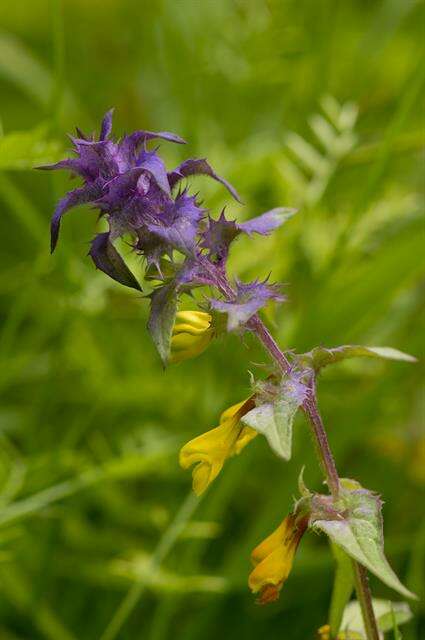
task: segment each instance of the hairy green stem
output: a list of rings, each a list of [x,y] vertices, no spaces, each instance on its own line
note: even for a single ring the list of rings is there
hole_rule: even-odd
[[[312,380],[311,393],[303,405],[303,409],[311,427],[319,459],[327,480],[327,483],[334,498],[338,498],[339,488],[339,479],[338,474],[322,419],[317,404],[315,383]],[[282,352],[266,327],[258,316],[254,316],[251,322],[251,328],[275,361],[284,372],[289,373],[291,369],[290,363],[283,352]]]
[[[324,425],[318,407],[315,381],[313,377],[310,387],[310,392],[307,399],[303,404],[302,408],[309,422],[319,460],[324,472],[329,489],[334,498],[338,499],[340,483],[338,473]],[[357,595],[361,606],[363,618],[368,640],[379,640],[376,621],[372,605],[372,598],[368,583],[366,568],[354,561]],[[253,332],[282,372],[291,373],[291,366],[290,362],[258,315],[256,313],[247,324],[248,328]],[[224,272],[207,265],[207,269],[221,292],[227,299],[232,300],[235,294]]]
[[[339,478],[336,466],[330,447],[327,435],[317,404],[315,385],[312,381],[311,394],[302,407],[309,421],[320,462],[325,474],[329,488],[333,496],[337,499],[339,491]],[[369,587],[366,568],[353,560],[356,583],[357,596],[361,607],[367,640],[379,640],[379,635],[375,615],[373,610],[371,593]],[[255,315],[249,326],[274,360],[284,372],[290,372],[291,366],[285,355],[281,350],[259,317]]]
[[[339,478],[335,462],[330,447],[326,431],[320,414],[318,408],[315,393],[312,397],[308,398],[304,404],[303,409],[310,423],[318,456],[322,467],[324,471],[329,489],[335,499],[338,499],[339,489]]]

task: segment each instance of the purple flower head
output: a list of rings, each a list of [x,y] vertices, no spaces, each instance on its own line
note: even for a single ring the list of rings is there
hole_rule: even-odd
[[[114,279],[123,283],[122,269],[115,267],[117,260],[111,260],[111,256],[117,253],[109,247],[115,239],[127,233],[135,238],[134,248],[146,258],[148,263],[158,263],[162,255],[170,255],[174,248],[186,255],[194,253],[200,224],[205,212],[197,203],[195,198],[184,192],[173,196],[172,189],[184,178],[197,174],[205,174],[220,182],[239,200],[237,193],[229,183],[216,174],[205,159],[193,159],[185,161],[169,174],[157,150],[148,150],[145,145],[149,140],[158,139],[183,144],[184,140],[172,133],[164,132],[137,131],[116,141],[111,138],[112,110],[104,116],[98,140],[93,136],[86,136],[77,129],[78,137],[71,137],[75,157],[41,168],[50,170],[65,169],[82,178],[84,184],[69,192],[59,201],[51,222],[51,251],[56,248],[62,216],[74,206],[89,203],[99,210],[109,221],[109,233],[94,241],[91,246],[90,255],[97,266]],[[134,286],[134,278],[126,279],[127,286]]]
[[[256,281],[248,284],[236,282],[235,291],[227,284],[226,263],[231,242],[241,234],[268,235],[292,215],[293,210],[274,209],[243,223],[226,218],[224,213],[216,220],[202,206],[197,196],[191,194],[181,182],[194,175],[203,174],[223,185],[236,200],[241,202],[237,192],[227,181],[216,173],[205,158],[185,160],[169,173],[157,150],[146,147],[150,140],[158,139],[180,144],[185,142],[177,135],[167,132],[136,131],[117,140],[112,137],[112,110],[105,115],[101,125],[99,136],[87,136],[77,129],[77,137],[71,137],[74,156],[42,169],[66,169],[81,179],[82,184],[69,192],[59,201],[51,221],[51,251],[56,247],[63,215],[73,207],[84,204],[91,204],[108,222],[109,230],[95,236],[91,243],[89,254],[97,268],[119,283],[137,290],[141,289],[138,281],[114,246],[116,240],[125,235],[130,237],[130,245],[136,253],[145,259],[146,266],[145,279],[158,283],[150,295],[151,311],[148,326],[163,361],[167,362],[175,316],[180,296],[198,286],[208,286],[224,298],[211,299],[211,307],[228,315],[228,330],[241,329],[259,309],[272,299],[280,300],[284,299],[276,285]]]

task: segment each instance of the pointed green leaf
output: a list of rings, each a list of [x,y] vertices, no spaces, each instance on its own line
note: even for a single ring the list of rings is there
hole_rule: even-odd
[[[379,628],[385,632],[408,622],[413,618],[413,614],[408,604],[404,602],[376,601],[378,603],[382,603],[377,610],[377,616]]]
[[[340,503],[338,507],[338,511],[332,519],[325,519],[322,511],[316,519],[312,518],[313,526],[327,534],[332,541],[343,549],[346,553],[364,566],[379,578],[387,585],[406,597],[416,599],[416,596],[403,586],[385,558],[382,526],[381,501],[377,495],[362,488],[354,488],[350,480],[350,488],[342,486],[340,494]]]
[[[190,294],[191,290],[200,284],[196,277],[196,269],[192,260],[185,260],[175,271],[174,278],[166,283],[158,287],[150,294],[151,302],[150,316],[147,325],[163,363],[165,367],[169,360],[172,333],[175,321],[179,294],[183,293]]]
[[[110,241],[110,233],[106,232],[97,235],[92,242],[89,254],[97,268],[101,270],[114,280],[128,287],[141,291],[141,287],[137,280],[121,256]]]
[[[391,347],[363,347],[363,353],[359,354],[364,356],[375,357],[399,361],[403,361],[413,363],[417,362],[417,359],[413,356]]]
[[[313,495],[306,485],[304,480],[304,476],[305,466],[303,466],[300,472],[298,479],[298,489],[300,493],[300,495],[304,498],[309,498]]]
[[[164,366],[167,365],[170,353],[171,338],[177,310],[177,290],[173,282],[158,288],[151,294],[151,307],[150,316],[148,322],[148,329],[156,346]]]
[[[249,426],[265,436],[274,452],[279,456],[286,460],[291,459],[292,435],[292,419],[284,420],[281,413],[276,413],[274,404],[270,403],[261,405],[247,413],[242,419],[243,424]]]
[[[298,381],[286,379],[279,388],[277,398],[271,402],[264,403],[247,413],[242,419],[243,424],[249,426],[265,436],[272,450],[279,456],[285,460],[290,460],[292,451],[292,432],[293,422],[297,411],[301,405],[305,398],[306,388]]]
[[[415,357],[390,347],[368,347],[357,345],[346,345],[333,348],[316,347],[311,351],[300,356],[301,361],[317,370],[332,363],[336,363],[349,358],[358,357],[364,357],[386,359],[409,362],[412,363],[417,361]]]

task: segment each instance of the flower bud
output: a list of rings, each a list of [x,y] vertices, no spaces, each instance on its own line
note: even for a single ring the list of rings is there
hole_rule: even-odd
[[[212,324],[212,316],[206,312],[190,310],[188,311],[179,311],[176,315],[176,321],[172,333],[170,363],[178,363],[201,354],[208,346],[214,335]]]

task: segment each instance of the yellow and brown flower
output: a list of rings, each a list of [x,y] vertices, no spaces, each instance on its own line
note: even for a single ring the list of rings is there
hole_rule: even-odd
[[[298,545],[308,525],[308,516],[292,513],[285,518],[276,530],[254,549],[251,555],[251,559],[255,567],[249,577],[248,583],[252,593],[259,594],[257,602],[261,604],[266,604],[274,601],[279,598],[280,591],[290,572]]]

